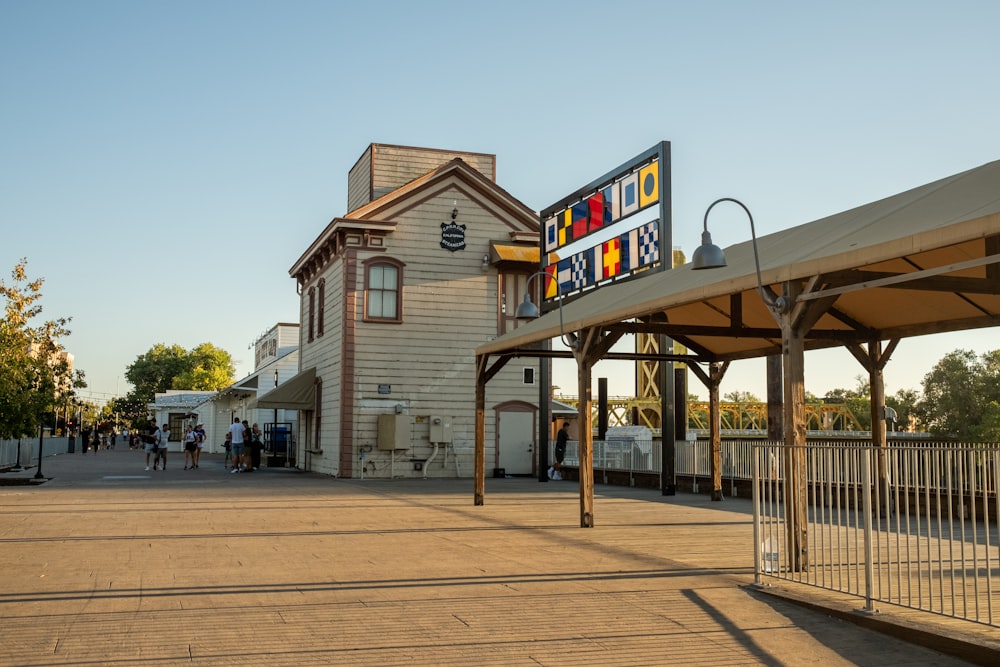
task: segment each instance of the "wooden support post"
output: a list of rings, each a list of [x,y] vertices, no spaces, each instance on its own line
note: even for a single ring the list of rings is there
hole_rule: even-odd
[[[884,408],[885,404],[884,377],[884,368],[901,339],[892,339],[883,351],[881,340],[876,335],[867,342],[867,351],[859,344],[848,344],[846,347],[859,362],[869,372],[869,389],[872,443],[875,448],[877,477],[880,487],[886,492],[883,498],[888,498],[888,479],[886,455],[887,437]]]
[[[787,562],[790,571],[805,571],[808,567],[807,484],[805,449],[806,443],[806,425],[804,399],[804,337],[799,327],[804,305],[800,302],[788,312],[775,315],[782,330],[783,362],[783,401],[784,445],[783,449],[784,475],[783,489],[786,525]],[[801,286],[793,281],[784,285],[784,297],[793,303],[801,290]]]
[[[485,402],[486,374],[485,370],[487,359],[483,357],[477,357],[477,364],[475,398],[474,471],[474,506],[484,506],[485,486]]]
[[[578,368],[578,419],[579,429],[578,438],[579,448],[580,520],[581,527],[588,528],[594,526],[594,482],[593,459],[593,437],[591,376],[593,365],[604,356],[620,337],[622,333],[606,334],[598,329],[588,329],[580,332],[573,352]]]
[[[879,484],[881,489],[887,490],[888,477],[886,457],[887,437],[884,418],[884,404],[885,400],[881,340],[873,339],[868,344],[871,426],[872,442],[877,455],[877,467]]]
[[[580,527],[585,528],[594,527],[594,482],[593,459],[592,395],[591,384],[591,366],[586,354],[575,352],[578,365],[578,419],[579,465],[580,509]]]
[[[722,487],[721,427],[720,386],[729,362],[722,364],[714,362],[709,365],[709,386],[710,436],[712,489],[711,498],[714,502],[723,500]]]
[[[782,355],[771,355],[766,358],[767,396],[767,438],[771,441],[781,441],[783,437],[783,420],[782,415],[783,407]]]

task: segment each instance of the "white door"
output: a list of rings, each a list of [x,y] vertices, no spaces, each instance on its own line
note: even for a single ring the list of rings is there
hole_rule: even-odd
[[[499,412],[499,462],[498,466],[505,469],[506,474],[513,475],[533,475],[534,443],[534,413],[530,412],[519,411],[517,412]]]

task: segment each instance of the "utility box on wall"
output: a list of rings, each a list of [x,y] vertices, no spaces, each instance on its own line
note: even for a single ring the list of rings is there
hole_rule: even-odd
[[[430,443],[452,443],[453,439],[452,426],[453,417],[437,416],[430,416],[429,439]]]
[[[391,450],[406,449],[410,448],[410,425],[409,416],[404,414],[379,414],[378,421],[377,446],[379,450]]]

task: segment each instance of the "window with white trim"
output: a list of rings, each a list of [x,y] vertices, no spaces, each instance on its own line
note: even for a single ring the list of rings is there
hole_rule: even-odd
[[[376,258],[365,263],[365,321],[379,321],[398,322],[402,320],[402,264],[389,258]]]

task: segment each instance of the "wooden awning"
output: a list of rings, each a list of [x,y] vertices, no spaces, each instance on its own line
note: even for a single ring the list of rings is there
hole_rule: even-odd
[[[315,410],[315,387],[316,373],[315,368],[310,368],[299,373],[287,381],[266,394],[258,397],[256,408],[280,409]]]

